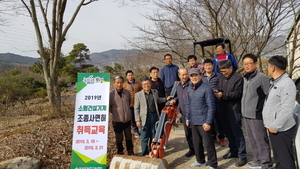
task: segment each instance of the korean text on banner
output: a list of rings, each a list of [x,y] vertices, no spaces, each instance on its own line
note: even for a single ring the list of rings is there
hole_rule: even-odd
[[[110,76],[110,74],[106,73],[79,73],[78,76],[76,92],[76,99],[74,119],[72,150],[71,169],[106,169],[107,147],[108,130],[109,104]]]

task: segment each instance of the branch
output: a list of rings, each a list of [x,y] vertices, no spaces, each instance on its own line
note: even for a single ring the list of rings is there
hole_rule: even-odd
[[[45,24],[46,31],[49,39],[51,39],[51,35],[48,22],[47,17],[47,11],[46,13],[47,9],[47,7],[45,11],[45,8],[44,10],[41,0],[38,0],[38,1],[42,15],[44,20]],[[48,4],[49,0],[47,3]],[[48,7],[48,5],[46,6]]]
[[[82,6],[85,5],[89,4],[97,0],[89,0],[89,1],[85,3],[84,4],[85,0],[81,0],[80,4],[78,5],[73,15],[72,16],[71,20],[70,21],[66,26],[62,34],[63,39],[66,35],[66,34],[73,23]]]
[[[95,1],[99,1],[97,0],[89,0],[91,1],[81,4],[84,6],[89,4]]]
[[[29,7],[28,6],[24,1],[25,0],[21,0],[23,4],[27,10],[31,17],[32,14]]]
[[[263,56],[272,52],[276,50],[285,46],[285,44],[279,46],[275,48],[274,48],[271,50],[260,55],[261,56]]]

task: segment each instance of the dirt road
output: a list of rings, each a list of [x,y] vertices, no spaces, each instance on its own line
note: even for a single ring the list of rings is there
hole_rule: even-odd
[[[188,158],[184,156],[187,151],[188,151],[188,147],[187,142],[185,138],[184,132],[180,126],[180,124],[179,123],[179,128],[175,128],[170,135],[170,138],[167,145],[167,149],[166,150],[164,160],[165,158],[168,162],[171,169],[186,169],[190,168],[190,164],[194,162],[196,160],[194,156]],[[235,163],[237,160],[237,158],[229,159],[224,160],[222,157],[226,152],[228,149],[228,147],[220,147],[218,143],[215,143],[217,153],[218,161],[218,169],[232,169],[236,168],[243,169],[250,169],[246,166],[240,167],[235,167]],[[248,160],[248,161],[252,161],[252,156],[251,152],[247,146]],[[140,150],[140,145],[137,145],[136,148],[135,153],[136,151],[138,156],[139,155],[141,151]],[[209,168],[207,167],[197,167],[200,169]]]

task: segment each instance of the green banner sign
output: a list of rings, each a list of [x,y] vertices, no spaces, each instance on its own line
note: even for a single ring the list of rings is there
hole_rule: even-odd
[[[73,137],[72,150],[71,169],[106,169],[107,148],[109,112],[108,108],[109,106],[110,78],[110,74],[106,73],[79,73],[78,76],[76,92],[76,99],[74,119]]]

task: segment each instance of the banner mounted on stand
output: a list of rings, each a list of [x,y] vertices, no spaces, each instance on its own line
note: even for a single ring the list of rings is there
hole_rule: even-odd
[[[76,99],[74,119],[72,150],[71,169],[106,169],[107,147],[108,132],[109,110],[108,111],[109,105],[110,77],[110,74],[106,73],[79,73],[77,78]]]

